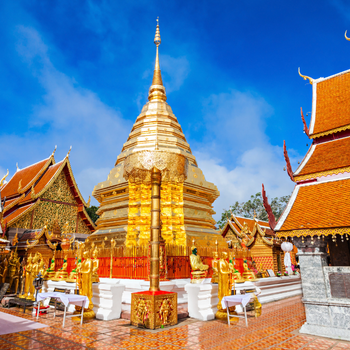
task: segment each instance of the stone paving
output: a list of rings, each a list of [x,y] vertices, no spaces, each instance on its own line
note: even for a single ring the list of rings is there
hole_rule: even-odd
[[[138,329],[130,325],[129,321],[125,320],[101,321],[96,320],[86,321],[81,327],[79,322],[67,319],[66,327],[62,329],[62,313],[54,320],[52,314],[41,316],[39,321],[49,326],[41,329],[3,335],[0,336],[0,349],[63,349],[76,350],[97,349],[101,350],[112,349],[144,350],[153,349],[175,350],[190,349],[195,350],[216,349],[243,349],[247,350],[258,349],[312,349],[323,350],[330,349],[335,350],[350,349],[350,342],[341,341],[299,334],[298,330],[305,321],[304,309],[299,296],[272,303],[263,306],[262,316],[258,318],[249,318],[249,328],[245,327],[244,320],[240,320],[237,325],[228,326],[225,322],[217,320],[202,322],[191,319],[187,319],[174,327],[154,331]],[[0,311],[17,316],[35,320],[29,311],[23,315],[23,311],[16,308],[0,309]]]

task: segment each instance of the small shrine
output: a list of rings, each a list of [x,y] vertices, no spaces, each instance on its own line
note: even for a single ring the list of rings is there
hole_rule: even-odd
[[[56,163],[54,156],[55,150],[51,156],[34,164],[22,169],[17,168],[16,172],[8,182],[0,186],[1,195],[4,200],[2,207],[2,220],[1,224],[3,232],[11,240],[15,234],[16,229],[29,230],[41,230],[47,222],[51,222],[57,216],[58,224],[61,228],[67,221],[69,226],[69,232],[89,235],[95,230],[95,226],[84,208],[89,207],[89,202],[85,202],[78,188],[74,178],[69,159],[69,152],[64,159]],[[12,237],[8,236],[9,231],[12,227]]]
[[[222,235],[225,239],[229,248],[234,250],[247,248],[250,252],[252,260],[255,264],[255,268],[259,271],[273,270],[275,275],[279,270],[282,274],[285,270],[284,262],[284,253],[281,247],[281,240],[276,237],[274,232],[270,227],[268,222],[259,220],[255,217],[254,219],[237,216],[232,214],[222,230]],[[293,264],[296,264],[295,259],[295,253],[291,254]]]

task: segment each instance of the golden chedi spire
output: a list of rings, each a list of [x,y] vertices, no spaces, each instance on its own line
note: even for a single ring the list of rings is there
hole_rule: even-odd
[[[163,85],[159,61],[159,46],[161,43],[160,31],[159,26],[159,18],[157,18],[157,22],[156,31],[155,35],[154,42],[156,46],[156,58],[152,84],[149,90],[149,94],[148,99],[149,101],[158,100],[166,101],[167,97],[166,96],[165,88]]]

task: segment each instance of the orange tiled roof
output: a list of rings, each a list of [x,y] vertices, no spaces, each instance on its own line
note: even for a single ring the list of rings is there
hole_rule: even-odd
[[[350,166],[350,159],[349,155],[350,145],[350,136],[345,138],[339,139],[315,145],[315,148],[310,158],[298,174],[294,174],[296,177],[308,174],[311,174],[330,170],[337,169]]]
[[[32,210],[30,209],[37,203],[32,203],[24,206],[23,206],[12,212],[8,215],[4,217],[4,222],[6,222],[8,224],[14,219],[21,215],[22,214],[26,211]]]
[[[49,164],[47,164],[50,158],[48,158],[37,163],[20,170],[16,172],[6,185],[2,187],[1,193],[2,197],[9,197],[14,195],[18,193],[18,186],[21,179],[21,187],[24,188],[34,180],[38,175],[42,173],[42,170]]]
[[[35,184],[34,190],[35,194],[37,194],[41,191],[47,186],[50,181],[56,174],[63,162],[64,161],[62,161],[50,166],[42,177],[36,185]],[[27,195],[21,202],[22,203],[27,202],[25,201],[31,200],[31,190]]]
[[[295,190],[299,187],[297,195],[293,203],[291,208],[279,231],[303,229],[315,229],[341,227],[346,227],[350,226],[350,179],[336,180],[338,181],[314,183],[307,185],[298,185]]]
[[[322,133],[327,131],[345,126],[350,124],[350,72],[344,72],[346,73],[339,74],[324,80],[317,83],[316,90],[316,111],[314,128],[311,135]]]

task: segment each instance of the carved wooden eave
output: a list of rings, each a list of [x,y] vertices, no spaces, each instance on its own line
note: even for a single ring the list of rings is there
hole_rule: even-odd
[[[31,244],[28,239],[26,242],[27,244],[27,248],[32,248],[38,244],[40,239],[44,234],[46,238],[46,242],[49,241],[50,241],[50,244],[53,237],[53,233],[51,236],[46,226],[41,230],[41,231],[36,234],[35,239]]]

